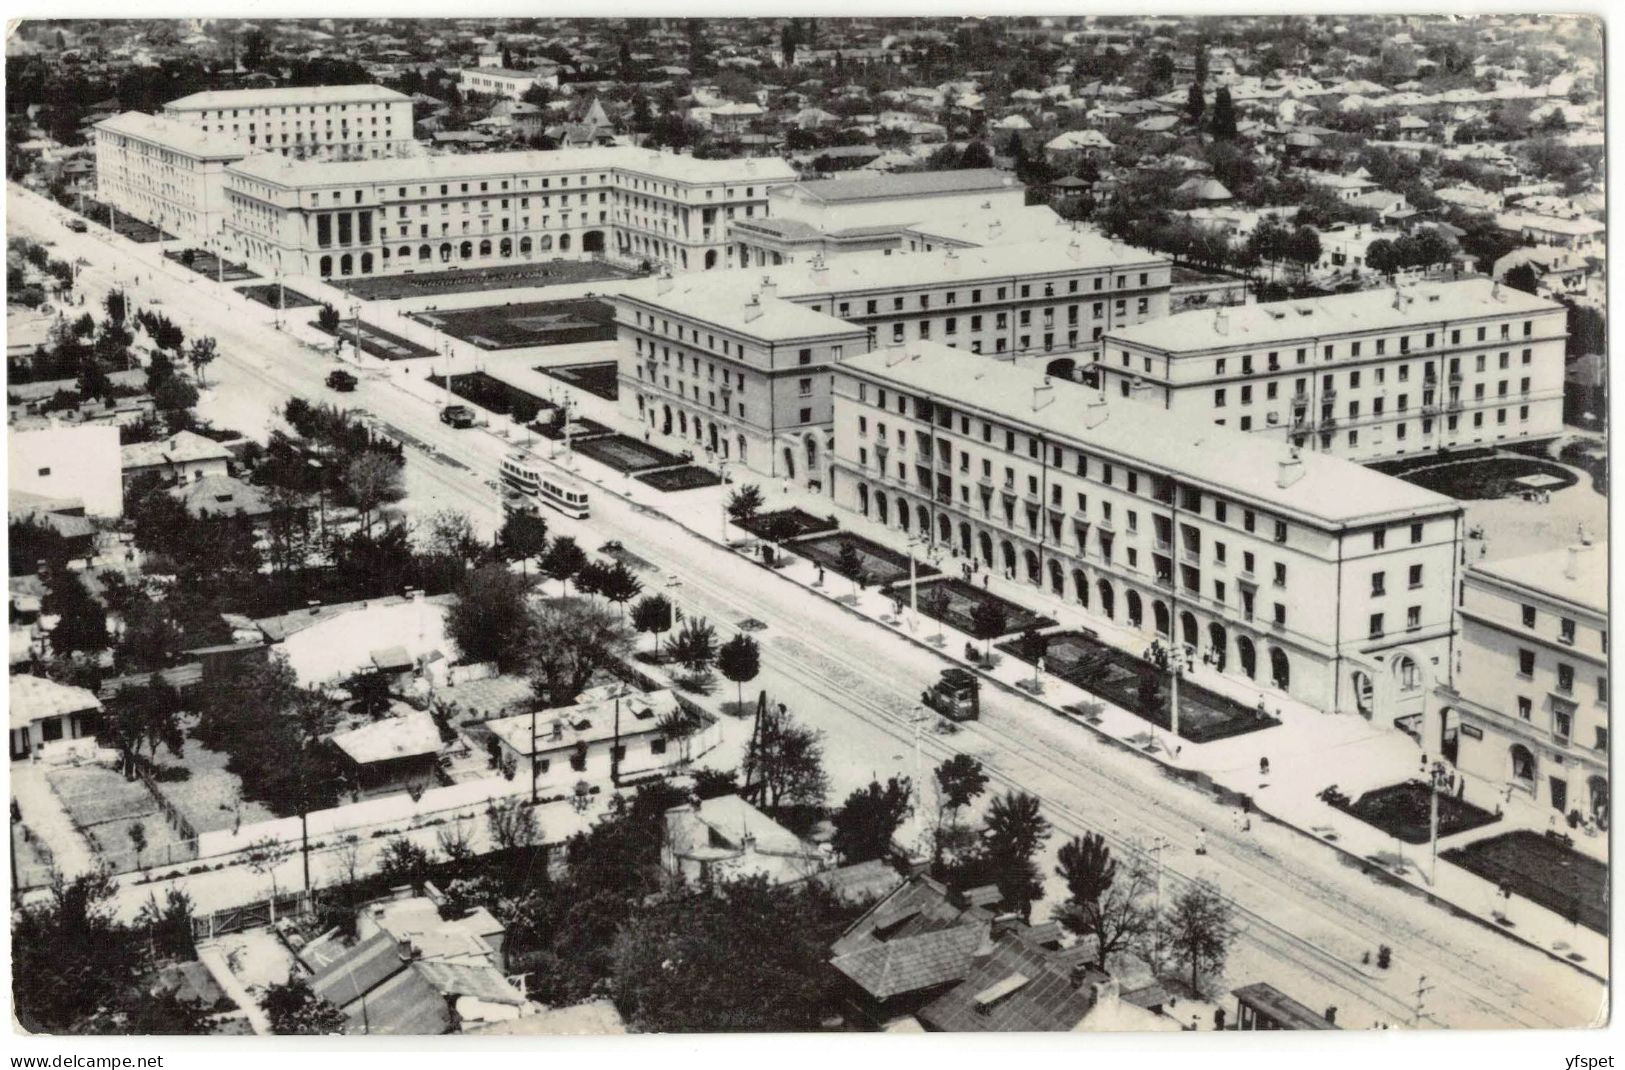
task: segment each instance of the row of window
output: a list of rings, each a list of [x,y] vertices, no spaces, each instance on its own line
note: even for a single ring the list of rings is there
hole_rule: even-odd
[[[1267,371],[1281,370],[1281,351],[1271,351],[1266,354]],[[1346,357],[1361,358],[1365,340],[1356,340],[1347,344]],[[1240,355],[1241,375],[1253,374],[1253,354]],[[1398,336],[1398,354],[1412,353],[1411,335]],[[1226,376],[1230,357],[1220,357],[1215,360],[1215,376]],[[1373,339],[1375,356],[1387,355],[1388,340],[1384,338]],[[1510,323],[1499,324],[1499,340],[1511,340],[1513,327]],[[1306,364],[1308,351],[1307,347],[1297,347],[1295,351],[1295,364],[1300,365]],[[1433,349],[1436,341],[1436,332],[1426,332],[1422,349]],[[1449,332],[1451,346],[1461,345],[1462,329],[1454,329]],[[1522,338],[1533,337],[1533,320],[1525,320],[1522,326]],[[1335,345],[1325,344],[1322,350],[1323,360],[1335,359]],[[1487,326],[1478,326],[1476,330],[1476,342],[1489,341]],[[1408,366],[1402,366],[1400,374],[1402,382],[1408,374]],[[1357,387],[1359,372],[1355,370],[1352,385]],[[1457,370],[1453,359],[1452,371]]]
[[[1577,630],[1576,622],[1571,618],[1559,616],[1559,642],[1565,645],[1575,646]],[[1521,619],[1524,627],[1533,630],[1537,628],[1538,618],[1537,607],[1527,604],[1521,604]],[[1601,648],[1606,654],[1607,648],[1607,630],[1600,630]]]

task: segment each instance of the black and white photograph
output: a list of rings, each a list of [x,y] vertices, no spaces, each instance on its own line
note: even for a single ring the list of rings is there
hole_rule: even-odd
[[[1245,1032],[1331,1033],[1568,1030],[1524,1066],[1581,1069],[1610,1021],[1609,380],[1606,311],[1606,28],[1603,14],[1363,10],[1243,14],[1167,6],[1111,13],[626,12],[610,5],[469,16],[449,7],[294,17],[254,5],[65,17],[40,4],[7,23],[5,74],[11,1038],[31,1052],[209,1050],[290,1054],[293,1035],[376,1058],[382,1038],[445,1038],[444,1052],[521,1051],[620,1034],[1130,1034],[1069,1041],[1060,1059],[1150,1045],[1181,1062],[1227,1044],[1304,1052]]]

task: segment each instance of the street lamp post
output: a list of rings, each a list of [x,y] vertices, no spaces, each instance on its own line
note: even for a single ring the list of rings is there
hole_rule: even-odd
[[[445,359],[443,366],[443,387],[446,398],[445,404],[450,406],[452,397],[451,382],[451,344],[449,339],[442,342],[442,353]]]
[[[359,322],[360,302],[352,302],[351,306],[354,354],[357,365],[359,366],[361,353],[360,346],[360,326]]]
[[[727,506],[727,493],[726,488],[728,483],[727,476],[728,460],[722,460],[719,464],[719,476],[723,493],[721,501],[721,538],[724,546],[728,546],[728,524],[729,516]]]
[[[1431,851],[1429,873],[1429,886],[1435,883],[1438,854],[1439,820],[1439,794],[1448,777],[1448,769],[1442,760],[1434,760],[1430,772],[1430,831]]]

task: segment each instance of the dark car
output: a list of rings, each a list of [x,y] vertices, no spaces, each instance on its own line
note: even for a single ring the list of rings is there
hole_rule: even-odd
[[[347,392],[355,390],[358,380],[351,372],[340,369],[331,372],[326,380],[326,385],[331,388],[343,392]]]
[[[86,222],[80,219],[72,219],[67,222],[67,228],[76,233],[85,233],[88,229]]]
[[[462,429],[473,427],[475,423],[475,417],[471,410],[465,405],[455,404],[444,407],[440,414],[441,421],[455,428]]]

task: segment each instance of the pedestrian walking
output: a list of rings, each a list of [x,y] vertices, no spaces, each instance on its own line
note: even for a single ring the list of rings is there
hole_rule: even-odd
[[[1207,836],[1205,827],[1199,829],[1196,839],[1195,854],[1205,856],[1207,853]]]
[[[1259,761],[1259,769],[1260,775],[1269,776],[1270,768],[1270,764],[1267,757],[1261,757]]]
[[[989,585],[989,574],[984,572],[982,578],[984,590],[987,590]]]
[[[825,571],[824,566],[819,565],[817,569],[817,585],[821,586],[824,584],[825,576]]]

